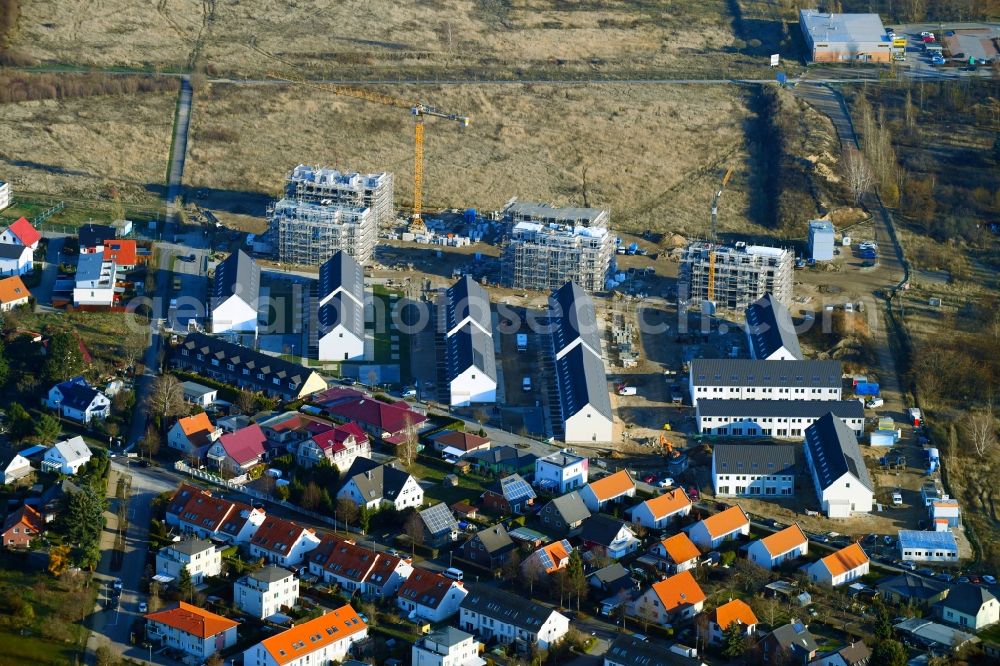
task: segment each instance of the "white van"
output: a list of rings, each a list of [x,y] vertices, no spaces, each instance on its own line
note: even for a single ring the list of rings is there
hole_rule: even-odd
[[[452,567],[450,567],[442,572],[442,575],[457,581],[463,581],[464,577],[464,573],[462,570]]]
[[[531,378],[527,376],[523,378],[522,384],[522,388],[524,392],[530,392],[532,389],[532,385]]]

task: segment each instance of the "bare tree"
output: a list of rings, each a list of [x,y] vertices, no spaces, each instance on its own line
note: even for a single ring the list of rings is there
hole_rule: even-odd
[[[121,351],[122,359],[129,368],[133,367],[141,357],[148,345],[147,335],[138,331],[128,331],[122,340],[121,345]]]
[[[537,558],[535,557],[530,557],[525,560],[521,569],[523,579],[529,584],[529,595],[533,595],[534,585],[540,581],[544,577],[544,572]]]
[[[161,438],[159,432],[151,423],[145,433],[140,446],[142,450],[148,458],[154,457],[159,451],[161,444]]]
[[[236,405],[242,414],[251,415],[256,411],[257,400],[257,396],[255,393],[248,391],[240,391],[237,397]]]
[[[992,403],[986,409],[973,412],[968,412],[963,420],[963,424],[966,436],[973,445],[978,456],[983,457],[997,445],[997,421],[993,412]]]
[[[164,421],[169,418],[184,413],[186,409],[183,398],[183,390],[180,382],[173,375],[163,375],[158,378],[150,399],[151,410]]]
[[[343,497],[336,500],[335,508],[335,518],[340,521],[351,526],[357,524],[359,516],[359,506],[349,499]]]
[[[410,516],[404,523],[404,532],[410,540],[411,546],[411,554],[415,553],[415,549],[416,545],[422,545],[424,541],[424,526],[423,521],[418,513],[414,512]]]
[[[848,186],[853,196],[855,204],[860,204],[865,194],[871,190],[874,179],[871,167],[861,152],[853,148],[849,148],[845,157],[844,168]]]
[[[408,467],[413,464],[417,456],[418,440],[418,436],[416,427],[410,415],[407,413],[403,435],[403,439],[397,446],[397,457],[404,466]]]

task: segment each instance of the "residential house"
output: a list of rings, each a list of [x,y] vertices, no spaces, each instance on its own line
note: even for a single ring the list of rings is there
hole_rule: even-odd
[[[730,437],[770,437],[786,439],[802,439],[807,428],[828,413],[833,413],[858,437],[863,436],[865,421],[863,404],[858,400],[761,400],[715,399],[701,398],[696,409],[696,423],[698,432],[707,435],[722,435]]]
[[[200,412],[194,415],[178,419],[168,432],[167,443],[170,448],[180,451],[187,457],[201,460],[209,449],[222,435],[221,429],[214,426],[206,413]]]
[[[528,511],[537,497],[530,485],[518,474],[512,474],[490,484],[482,495],[484,507],[501,514],[512,514],[519,515]]]
[[[318,308],[317,312],[318,332],[318,359],[322,361],[348,361],[364,359],[365,334],[365,318],[364,309],[365,301],[363,269],[353,257],[345,252],[339,251],[321,265],[318,283]]]
[[[748,560],[759,566],[769,570],[774,568],[787,561],[793,560],[808,554],[808,539],[796,523],[788,527],[761,539],[751,542],[748,548],[747,555]]]
[[[3,472],[3,483],[7,485],[15,483],[19,480],[28,476],[32,473],[33,469],[30,460],[20,454],[14,454],[9,460],[3,459],[7,462],[0,464],[0,468]]]
[[[806,625],[796,619],[789,623],[776,628],[760,641],[762,663],[794,663],[803,664],[813,659],[816,655],[818,647],[816,640],[809,631]]]
[[[33,253],[31,249],[21,245],[9,243],[0,243],[0,276],[20,276],[31,272],[33,268]]]
[[[526,578],[530,576],[542,577],[538,574],[548,575],[567,567],[573,548],[567,539],[563,539],[538,548],[525,558],[521,567]]]
[[[23,505],[8,514],[4,521],[2,531],[2,539],[3,547],[8,549],[21,548],[28,548],[32,540],[40,535],[44,530],[45,521],[37,510],[27,505]]]
[[[533,471],[537,460],[537,456],[522,451],[513,446],[504,445],[497,447],[492,447],[488,450],[473,452],[464,458],[470,460],[477,471],[482,474],[497,476],[515,474],[530,475]]]
[[[133,270],[138,263],[138,252],[136,240],[129,240],[115,239],[106,241],[104,245],[103,257],[104,261],[113,263],[119,268],[126,271]]]
[[[474,403],[491,403],[496,402],[497,375],[489,297],[484,288],[468,276],[464,276],[444,293],[444,306],[440,311],[444,320],[446,369],[452,406],[467,406]]]
[[[501,523],[483,529],[478,532],[470,539],[464,542],[459,548],[461,557],[491,571],[497,570],[505,565],[512,553],[516,551],[516,545],[508,534],[506,529]]]
[[[706,597],[690,571],[683,571],[670,577],[655,583],[634,601],[629,610],[632,616],[642,618],[658,625],[662,625],[693,617],[702,610]]]
[[[234,584],[233,599],[235,606],[243,612],[260,619],[265,619],[295,605],[299,596],[299,580],[292,571],[276,566],[270,565],[243,576]]]
[[[411,651],[411,666],[482,666],[487,662],[479,656],[484,646],[471,635],[448,625],[428,634],[413,644]]]
[[[635,636],[622,634],[613,641],[604,656],[603,666],[706,666],[700,659],[681,654],[682,650],[664,649],[661,644],[652,642]]]
[[[38,249],[39,242],[42,236],[25,217],[21,217],[0,232],[0,244],[6,244],[19,245],[28,248],[33,251]],[[0,189],[6,184],[0,182]],[[0,209],[6,206],[0,205]]]
[[[346,592],[368,598],[385,599],[396,594],[403,583],[413,571],[412,560],[387,553],[380,553],[358,545],[356,542],[333,536],[324,536],[319,546],[309,554],[309,572],[326,583],[337,585]]]
[[[214,388],[204,386],[194,382],[186,381],[181,383],[184,401],[201,407],[206,408],[213,404],[217,399],[218,390]]]
[[[227,332],[256,333],[258,325],[258,317],[260,282],[260,269],[255,260],[240,249],[216,266],[213,281],[211,297],[211,332],[215,334]]]
[[[424,491],[413,476],[389,464],[381,465],[367,458],[358,457],[344,476],[345,481],[337,495],[338,499],[348,499],[356,504],[373,510],[383,506],[391,506],[399,510],[411,507],[418,507],[423,503]]]
[[[491,446],[491,440],[473,433],[449,429],[434,434],[430,438],[434,450],[456,458],[460,458],[469,453],[488,450]]]
[[[75,475],[85,465],[90,462],[93,454],[80,435],[70,439],[59,442],[45,451],[41,465],[41,470],[68,475]]]
[[[344,422],[352,422],[358,425],[371,436],[380,439],[388,444],[397,445],[427,426],[428,418],[415,410],[405,401],[390,403],[374,399],[351,389],[338,387],[317,395],[313,402],[323,405],[324,411],[332,417]]]
[[[713,644],[722,644],[724,639],[724,633],[734,622],[738,625],[746,637],[753,637],[758,620],[750,606],[740,599],[732,599],[709,612],[709,642]]]
[[[717,497],[748,496],[779,498],[789,498],[793,496],[797,471],[796,458],[796,446],[790,445],[749,444],[718,444],[713,447],[712,462],[712,475],[713,489]]]
[[[456,613],[462,601],[468,593],[461,582],[446,577],[440,574],[416,567],[400,588],[397,597],[397,605],[413,619],[419,618],[432,623],[442,622]]]
[[[298,464],[309,469],[325,459],[345,473],[358,458],[369,458],[371,454],[371,443],[364,431],[356,423],[344,423],[324,432],[315,434],[298,445],[296,452]]]
[[[118,268],[113,262],[105,261],[102,254],[90,254],[81,252],[78,258],[77,269],[74,277],[73,302],[74,306],[90,306],[109,307],[115,304],[115,290],[118,279]]]
[[[874,486],[866,466],[854,432],[831,412],[806,429],[804,453],[822,510],[829,517],[848,517],[854,513],[866,513],[872,511],[874,496]]]
[[[265,511],[244,504],[212,496],[210,492],[184,484],[174,494],[167,506],[165,521],[169,526],[176,527],[184,534],[192,534],[203,539],[216,538],[232,544],[246,544],[265,519]]]
[[[424,526],[424,539],[431,546],[438,547],[457,540],[460,529],[458,522],[447,504],[440,502],[418,512],[418,515]]]
[[[621,502],[628,498],[634,497],[636,488],[635,483],[629,474],[627,470],[621,470],[585,485],[579,491],[580,495],[590,512],[596,513],[604,510],[612,504]]]
[[[89,223],[78,228],[78,239],[81,253],[98,253],[102,254],[106,243],[109,239],[113,239],[117,237],[117,232],[115,228],[109,225],[104,225]]]
[[[0,312],[6,312],[23,305],[28,305],[32,295],[18,274],[7,278],[0,279]]]
[[[267,440],[266,450],[275,452],[275,455],[282,455],[287,452],[295,452],[299,445],[313,436],[325,433],[334,429],[335,424],[312,415],[297,411],[290,410],[269,416],[258,422]]]
[[[318,372],[298,364],[202,333],[195,332],[188,334],[174,350],[170,360],[173,365],[211,379],[253,392],[259,392],[288,401],[301,399],[327,388],[326,382]]]
[[[692,505],[691,501],[683,489],[677,488],[645,501],[629,509],[631,522],[649,529],[661,530],[682,517],[689,515]]]
[[[301,563],[306,554],[318,546],[320,541],[314,530],[305,528],[284,519],[268,516],[256,530],[250,539],[248,548],[251,558],[263,558],[266,562],[286,566],[293,566]]]
[[[736,505],[716,514],[709,516],[693,525],[688,532],[691,541],[704,551],[716,549],[723,541],[738,539],[749,534],[750,526],[750,520],[740,506]]]
[[[693,359],[689,365],[689,388],[693,406],[697,407],[701,399],[740,400],[842,400],[842,366],[840,361],[826,360],[783,360],[773,361],[758,359]]]
[[[931,531],[899,530],[897,543],[901,559],[906,562],[944,562],[957,563],[959,555],[959,550],[956,538],[952,531]]]
[[[577,491],[573,491],[549,501],[541,510],[538,515],[545,528],[557,534],[564,535],[577,528],[588,518],[592,515]]]
[[[238,622],[184,602],[179,602],[178,606],[145,615],[147,639],[155,645],[178,650],[198,660],[205,660],[214,654],[232,647],[236,643]]]
[[[853,582],[868,573],[870,564],[868,556],[858,543],[854,543],[809,565],[805,570],[810,581],[817,584],[834,587]]]
[[[571,452],[567,449],[563,449],[536,460],[533,483],[543,491],[551,494],[562,495],[584,486],[588,481],[589,459]]]
[[[214,544],[199,538],[193,538],[170,544],[160,549],[156,556],[156,573],[180,580],[181,570],[186,569],[195,585],[201,585],[206,577],[217,576],[221,574],[222,559],[221,552]]]
[[[664,539],[654,546],[653,553],[660,558],[658,568],[669,573],[675,573],[695,568],[701,553],[698,548],[684,531],[674,535]]]
[[[616,560],[636,551],[640,542],[630,528],[627,523],[604,514],[595,514],[584,521],[580,529],[579,536],[585,548],[606,557]]]
[[[69,500],[75,495],[84,490],[67,478],[55,482],[47,488],[39,495],[32,495],[25,499],[24,503],[36,509],[41,515],[46,524],[51,523],[63,512],[68,505]]]
[[[614,562],[594,572],[588,576],[588,584],[598,592],[598,598],[602,606],[602,613],[608,615],[621,604],[630,602],[636,598],[640,591],[640,586],[629,571],[619,562]]]
[[[769,360],[804,360],[790,312],[786,306],[769,292],[746,308],[746,333],[752,359]]]
[[[86,424],[95,419],[104,420],[110,415],[110,400],[99,391],[93,388],[81,377],[76,377],[60,383],[50,389],[44,402],[47,407],[59,411],[61,415],[76,422]]]
[[[496,640],[501,644],[514,644],[523,651],[527,651],[530,645],[535,644],[541,649],[546,649],[561,640],[569,630],[569,618],[549,607],[540,605],[522,596],[513,594],[485,585],[474,585],[460,604],[459,627],[478,636],[485,642]]]
[[[889,603],[900,605],[912,605],[916,607],[924,607],[929,606],[943,599],[950,591],[951,585],[945,582],[908,572],[904,572],[898,575],[882,579],[875,585],[881,598]]]
[[[986,627],[1000,622],[1000,603],[994,595],[983,586],[970,583],[960,583],[953,587],[946,597],[934,605],[935,614],[945,622],[974,631],[978,631]]]
[[[208,448],[206,456],[219,470],[235,475],[243,474],[262,462],[264,458],[266,437],[258,424],[254,423],[234,433],[223,434]]]
[[[265,639],[243,652],[242,661],[245,666],[314,666],[341,662],[351,651],[354,644],[368,637],[368,625],[349,603],[314,619],[295,625],[288,629]]]
[[[819,654],[816,658],[809,662],[809,666],[868,666],[871,661],[872,652],[863,641],[852,641],[851,643],[841,648]]]
[[[569,281],[551,295],[549,302],[549,316],[554,325],[551,354],[555,361],[556,388],[559,399],[559,421],[565,442],[611,442],[613,434],[613,413],[609,395],[606,369],[603,360],[595,310],[592,298],[577,284]]]

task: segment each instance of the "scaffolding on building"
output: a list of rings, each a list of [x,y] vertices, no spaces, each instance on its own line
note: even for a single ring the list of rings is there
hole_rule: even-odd
[[[678,295],[680,306],[697,307],[710,313],[717,309],[740,311],[768,293],[786,305],[791,305],[794,254],[786,248],[751,245],[739,241],[733,246],[698,241],[689,245],[681,255]]]

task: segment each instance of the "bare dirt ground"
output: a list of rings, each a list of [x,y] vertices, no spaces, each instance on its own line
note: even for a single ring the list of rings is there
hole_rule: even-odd
[[[441,108],[470,115],[473,121],[466,130],[446,121],[428,123],[425,141],[424,200],[427,206],[497,209],[512,197],[556,203],[610,207],[616,229],[667,231],[704,228],[712,191],[729,163],[738,168],[725,204],[731,218],[740,218],[748,203],[740,183],[746,181],[743,123],[747,113],[737,90],[725,86],[669,87],[614,85],[572,87],[479,85],[380,89],[398,97],[423,100]],[[230,193],[235,200],[247,191],[277,195],[286,172],[300,162],[368,172],[394,172],[396,201],[403,206],[412,199],[413,122],[407,112],[308,89],[261,90],[227,85],[213,85],[196,100],[186,178],[191,187]]]
[[[106,196],[111,185],[117,187],[126,201],[145,202],[153,198],[146,186],[163,182],[175,102],[175,95],[151,94],[123,97],[100,97],[59,101],[28,102],[0,105],[0,164],[5,180],[12,183],[14,191],[44,192],[63,197],[92,198]]]

